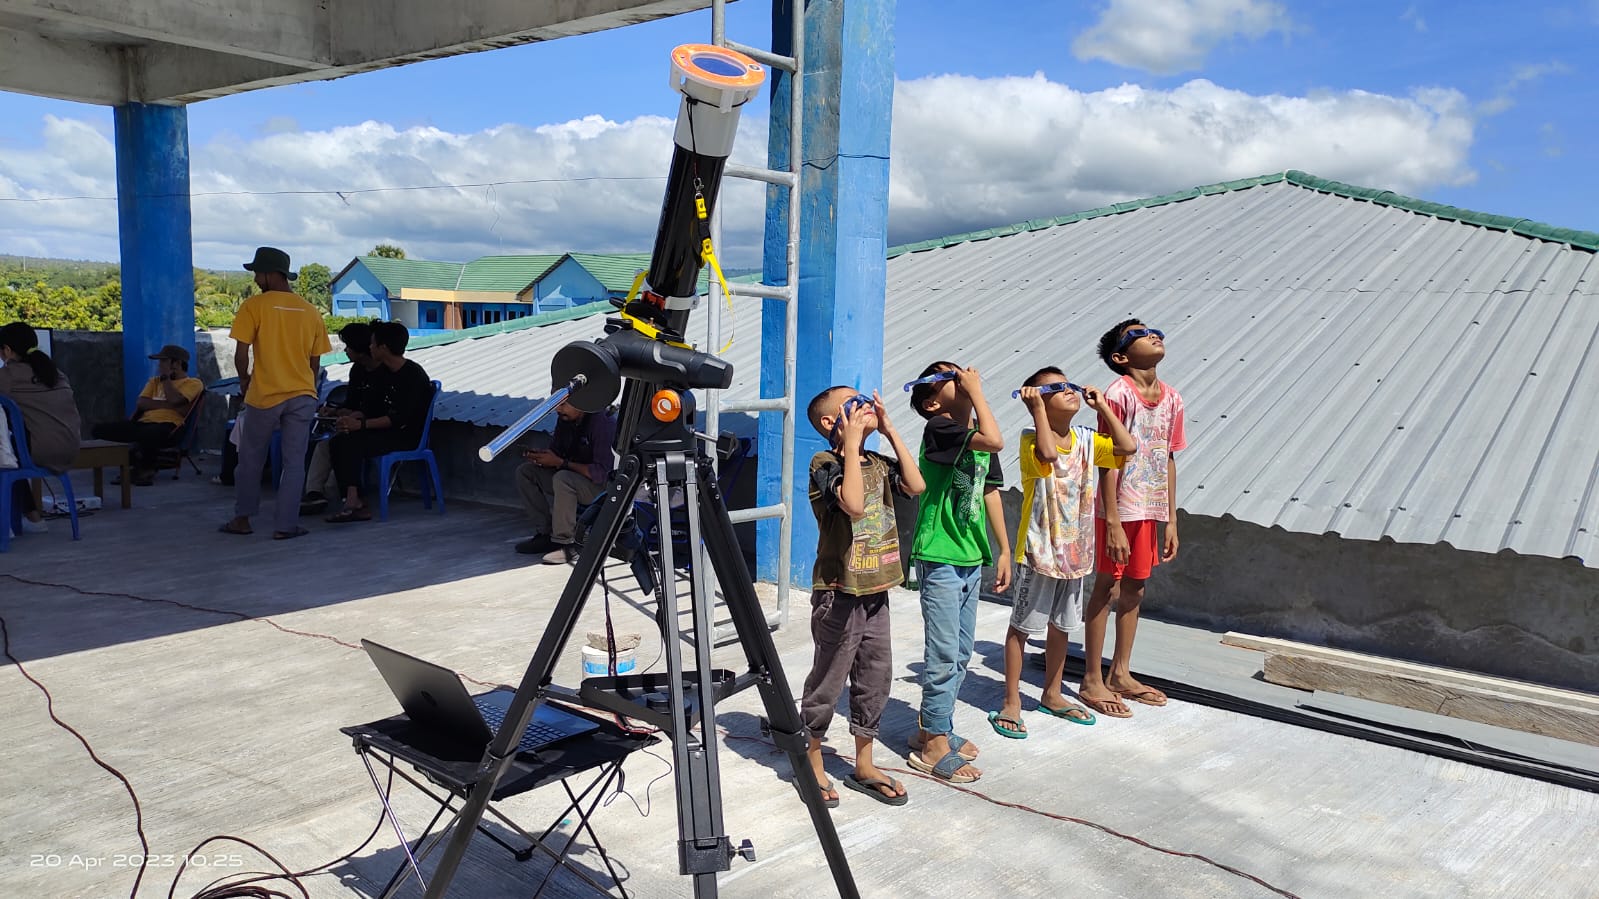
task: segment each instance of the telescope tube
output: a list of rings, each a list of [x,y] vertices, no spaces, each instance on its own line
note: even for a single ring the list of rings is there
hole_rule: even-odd
[[[683,95],[674,136],[675,148],[643,296],[644,303],[655,308],[654,323],[681,339],[697,293],[697,284],[703,263],[702,248],[709,235],[709,216],[714,210],[724,168],[736,136],[741,106],[753,97],[765,80],[765,71],[750,57],[727,48],[703,44],[684,44],[672,51],[671,87]],[[701,219],[698,202],[703,201],[705,217]]]

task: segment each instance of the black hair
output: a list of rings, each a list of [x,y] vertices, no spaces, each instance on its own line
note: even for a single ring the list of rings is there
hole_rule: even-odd
[[[370,355],[373,330],[370,324],[362,322],[350,322],[338,331],[338,335],[345,346],[347,354],[352,351],[365,355]]]
[[[916,384],[911,391],[910,402],[913,409],[916,413],[925,419],[931,419],[933,414],[924,408],[925,403],[930,400],[940,387],[940,383],[929,383],[925,384]],[[960,366],[956,363],[945,361],[938,361],[927,366],[918,377],[923,378],[941,371],[951,369],[960,370]]]
[[[807,407],[807,415],[810,422],[816,430],[826,436],[828,435],[820,422],[822,415],[838,411],[826,409],[826,400],[834,392],[840,390],[854,390],[847,385],[834,385],[823,390],[812,398]]]
[[[1118,352],[1118,346],[1124,331],[1131,327],[1142,325],[1141,319],[1131,318],[1121,322],[1101,336],[1098,346],[1099,356],[1112,371],[1119,375],[1127,374],[1125,367],[1112,362],[1112,355]]]
[[[59,372],[52,359],[37,347],[38,338],[34,329],[26,323],[18,321],[0,327],[0,343],[19,355],[32,368],[34,380],[47,388],[54,388],[60,380]]]
[[[1023,387],[1034,387],[1039,386],[1043,377],[1051,375],[1065,378],[1065,374],[1060,368],[1053,366],[1046,366],[1036,371],[1024,381]]]
[[[408,343],[409,333],[405,325],[399,322],[378,322],[371,326],[372,339],[375,343],[383,346],[391,353],[397,356],[403,355]]]

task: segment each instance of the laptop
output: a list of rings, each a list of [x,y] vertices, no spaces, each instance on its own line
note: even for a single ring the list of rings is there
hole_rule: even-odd
[[[501,727],[514,695],[513,691],[501,688],[476,696],[470,696],[456,672],[363,638],[362,645],[408,716],[416,723],[475,746],[486,746]],[[541,702],[516,747],[518,752],[535,752],[561,741],[593,732],[600,728],[596,722]]]

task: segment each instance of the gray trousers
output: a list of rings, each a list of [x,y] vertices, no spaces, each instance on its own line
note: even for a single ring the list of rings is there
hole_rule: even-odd
[[[311,459],[308,466],[304,490],[321,494],[325,498],[331,498],[341,495],[332,477],[333,471],[330,448],[330,440],[319,440],[312,452]]]
[[[523,504],[533,524],[535,533],[547,535],[557,544],[568,545],[575,542],[576,521],[579,507],[592,501],[603,489],[603,485],[596,484],[587,477],[574,471],[546,468],[530,463],[524,463],[516,471],[516,483]]]
[[[824,738],[839,696],[847,680],[849,687],[849,732],[856,737],[875,738],[892,684],[892,662],[888,592],[857,596],[831,590],[814,590],[812,596],[811,628],[814,645],[813,665],[804,683],[800,705],[802,718],[811,738]]]
[[[235,516],[250,517],[259,513],[261,502],[260,478],[248,476],[249,472],[261,472],[268,459],[273,431],[281,431],[281,475],[275,498],[273,527],[276,532],[291,532],[298,527],[299,505],[305,481],[305,457],[318,400],[315,396],[294,397],[270,408],[247,407],[240,428],[239,452],[237,472],[246,473],[235,478],[236,501]]]

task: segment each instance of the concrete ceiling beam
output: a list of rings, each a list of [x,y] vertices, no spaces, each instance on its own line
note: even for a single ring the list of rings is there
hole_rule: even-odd
[[[233,0],[227,3],[195,0],[0,0],[0,12],[32,18],[70,33],[117,35],[127,44],[151,42],[195,48],[309,69],[328,66],[331,56],[327,0]]]
[[[121,55],[113,49],[89,42],[50,39],[23,32],[0,30],[0,82],[6,89],[34,95],[96,104],[113,105],[127,101]]]

